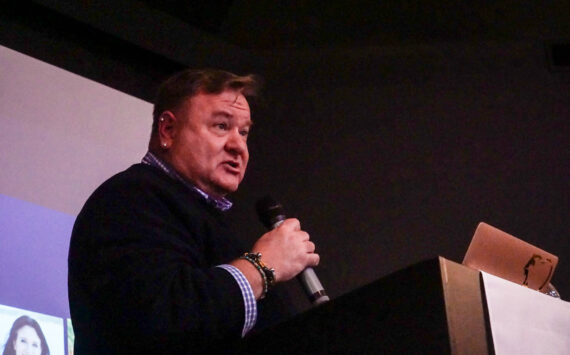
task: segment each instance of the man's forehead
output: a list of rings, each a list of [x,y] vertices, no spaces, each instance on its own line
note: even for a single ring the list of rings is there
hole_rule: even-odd
[[[189,101],[200,101],[211,104],[222,103],[222,104],[231,106],[238,109],[245,109],[249,110],[249,104],[247,100],[243,94],[239,91],[231,90],[227,90],[220,93],[211,93],[199,92],[196,96],[191,97]]]
[[[245,109],[249,110],[249,104],[247,100],[244,95],[240,92],[234,91],[225,91],[220,94],[220,101],[238,109]]]

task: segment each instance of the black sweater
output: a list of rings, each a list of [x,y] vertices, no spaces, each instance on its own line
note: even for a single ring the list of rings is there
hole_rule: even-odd
[[[140,353],[199,352],[203,349],[231,349],[231,342],[239,340],[244,322],[244,306],[241,292],[234,278],[227,271],[214,266],[232,261],[246,250],[230,231],[225,221],[224,214],[211,206],[181,183],[171,178],[157,168],[142,164],[137,164],[111,178],[100,186],[88,200],[76,220],[70,242],[68,285],[71,315],[75,333],[75,351],[77,355],[85,354]],[[272,312],[271,307],[266,307],[265,312]]]

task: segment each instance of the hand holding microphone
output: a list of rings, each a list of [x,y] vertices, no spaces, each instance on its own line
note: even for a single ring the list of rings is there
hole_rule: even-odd
[[[308,266],[316,266],[319,262],[319,255],[315,253],[315,244],[309,240],[309,234],[301,230],[300,223],[297,219],[285,219],[280,225],[266,233],[257,241],[253,247],[252,252],[256,253],[261,252],[265,263],[269,265],[276,270],[275,275],[276,282],[288,281],[304,270]]]
[[[294,218],[286,219],[281,205],[269,197],[267,197],[257,202],[256,208],[261,221],[270,231],[262,236],[254,245],[253,252],[261,252],[265,263],[274,268],[276,281],[286,281],[297,276],[311,302],[315,305],[328,301],[329,298],[311,266],[316,266],[319,262],[319,255],[315,253],[315,244],[310,241],[309,234],[301,229],[300,222]]]

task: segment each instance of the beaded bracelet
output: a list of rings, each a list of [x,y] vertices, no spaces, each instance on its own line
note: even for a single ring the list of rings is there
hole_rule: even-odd
[[[266,266],[261,260],[262,253],[248,253],[243,254],[240,258],[246,260],[252,264],[259,272],[262,277],[263,283],[263,293],[259,299],[263,299],[266,295],[270,287],[272,287],[275,283],[275,270]]]

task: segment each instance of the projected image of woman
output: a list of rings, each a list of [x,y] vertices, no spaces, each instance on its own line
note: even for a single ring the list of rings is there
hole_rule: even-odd
[[[10,331],[9,337],[4,347],[3,355],[50,355],[49,348],[44,335],[38,322],[27,316],[22,316],[15,320]]]

